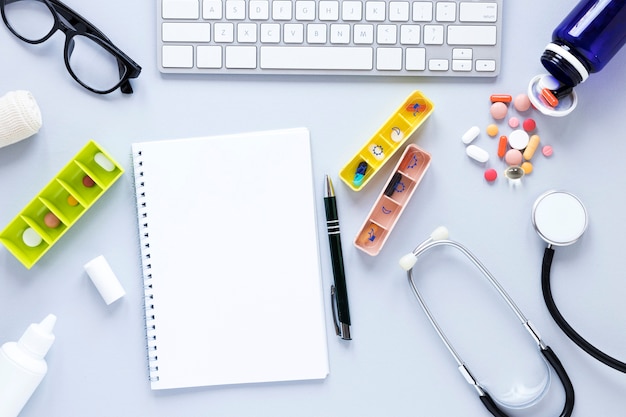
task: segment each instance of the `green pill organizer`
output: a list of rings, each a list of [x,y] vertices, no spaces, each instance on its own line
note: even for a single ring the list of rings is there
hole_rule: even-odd
[[[6,227],[0,234],[0,241],[28,270],[42,257],[115,182],[124,172],[123,168],[103,149],[95,142],[91,140],[72,159]]]
[[[342,169],[339,174],[343,182],[354,191],[360,191],[380,169],[402,146],[415,131],[428,119],[434,108],[433,103],[419,91],[413,91],[403,103],[389,118],[383,125],[367,142],[359,151]]]

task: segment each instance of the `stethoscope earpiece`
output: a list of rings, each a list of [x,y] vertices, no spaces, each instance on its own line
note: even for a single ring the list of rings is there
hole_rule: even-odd
[[[439,226],[431,233],[429,238],[421,245],[413,251],[403,256],[399,261],[400,267],[406,271],[411,270],[417,261],[417,252],[420,247],[425,244],[434,241],[444,240],[448,238],[449,234],[448,229],[444,226]]]

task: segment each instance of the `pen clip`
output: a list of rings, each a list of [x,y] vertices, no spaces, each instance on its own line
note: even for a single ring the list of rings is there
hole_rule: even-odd
[[[337,313],[337,305],[336,307],[337,299],[336,295],[335,286],[331,284],[331,305],[333,318],[333,322],[335,329],[336,334],[337,336],[341,336],[341,329],[338,324]]]

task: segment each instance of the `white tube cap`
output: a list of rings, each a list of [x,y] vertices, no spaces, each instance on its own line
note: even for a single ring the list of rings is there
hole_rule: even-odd
[[[85,270],[94,284],[107,305],[109,305],[125,295],[125,291],[106,260],[101,254],[83,266]]]

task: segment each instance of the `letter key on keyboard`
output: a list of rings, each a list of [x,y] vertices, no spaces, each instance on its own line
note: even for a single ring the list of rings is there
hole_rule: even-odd
[[[493,77],[499,74],[501,56],[502,0],[413,1],[260,0],[157,0],[157,48],[158,65],[162,73],[248,74],[293,74]]]

